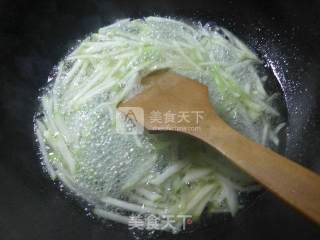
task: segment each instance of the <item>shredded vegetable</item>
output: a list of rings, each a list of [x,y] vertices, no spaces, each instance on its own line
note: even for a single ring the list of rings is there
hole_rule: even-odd
[[[259,189],[252,179],[231,164],[213,149],[188,137],[165,133],[153,135],[145,132],[141,135],[119,133],[119,126],[126,130],[129,123],[116,118],[116,107],[118,103],[136,94],[143,88],[140,83],[142,77],[155,70],[166,68],[199,81],[208,86],[211,101],[222,118],[232,126],[257,142],[267,145],[279,143],[278,133],[285,124],[276,125],[279,114],[273,103],[274,95],[269,96],[264,87],[266,77],[257,68],[262,61],[242,42],[230,32],[222,27],[206,25],[190,25],[171,18],[148,17],[134,20],[124,19],[102,28],[85,39],[68,55],[58,64],[55,76],[41,96],[41,108],[35,120],[35,130],[43,158],[43,163],[52,179],[58,179],[69,189],[95,206],[93,212],[100,217],[125,224],[129,224],[131,214],[141,214],[147,218],[151,214],[160,218],[163,223],[163,215],[191,215],[195,221],[203,215],[221,212],[235,214],[241,207],[238,197],[240,192]],[[175,226],[178,232],[182,226],[178,221]]]

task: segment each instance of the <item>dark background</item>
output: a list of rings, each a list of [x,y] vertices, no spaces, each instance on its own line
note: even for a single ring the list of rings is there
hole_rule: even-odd
[[[41,169],[34,141],[32,120],[37,104],[38,89],[45,84],[52,68],[76,41],[102,26],[124,17],[139,17],[151,15],[172,16],[182,17],[195,20],[215,22],[232,30],[259,53],[262,58],[271,65],[283,88],[288,110],[288,136],[285,154],[290,158],[320,172],[320,117],[319,113],[320,67],[320,1],[213,1],[110,1],[94,0],[74,1],[70,0],[58,1],[23,1],[0,1],[0,233],[0,240],[14,240],[103,239],[121,240],[134,237],[125,227],[117,226],[111,228],[87,217],[77,202],[58,191],[58,187],[51,183]],[[245,210],[239,213],[236,219],[214,223],[193,233],[175,236],[163,235],[160,239],[226,239],[299,239],[313,240],[320,239],[320,228],[310,222],[278,200],[271,194],[267,192],[260,196]]]

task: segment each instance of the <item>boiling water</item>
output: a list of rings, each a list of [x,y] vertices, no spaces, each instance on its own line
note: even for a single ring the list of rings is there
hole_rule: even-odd
[[[247,184],[253,182],[249,177],[223,159],[221,155],[198,142],[183,136],[168,134],[151,135],[146,133],[142,135],[130,134],[119,134],[116,119],[116,103],[133,95],[142,90],[139,80],[146,74],[154,70],[169,67],[176,72],[197,80],[208,86],[210,99],[218,112],[229,124],[257,142],[277,146],[277,134],[274,130],[279,121],[279,115],[271,113],[278,110],[273,105],[271,95],[265,91],[263,86],[266,77],[262,71],[256,70],[260,60],[234,36],[225,29],[199,26],[192,27],[170,19],[149,18],[145,20],[121,21],[110,27],[103,28],[85,40],[59,64],[52,80],[40,98],[42,102],[39,116],[36,123],[36,131],[45,165],[53,178],[57,177],[70,189],[93,205],[125,216],[128,212],[112,205],[106,205],[102,200],[107,197],[128,200],[135,191],[123,192],[122,188],[138,175],[147,175],[143,187],[150,188],[151,192],[168,195],[168,206],[163,206],[166,210],[170,209],[171,187],[160,190],[150,186],[150,181],[162,173],[170,166],[187,160],[190,168],[199,167],[192,157],[200,155],[211,161],[216,160],[215,171],[235,181]],[[262,110],[255,110],[250,101],[269,104]],[[205,167],[212,168],[210,163],[200,163]],[[243,100],[239,94],[247,95]],[[126,128],[129,122],[122,122]],[[212,71],[218,68],[219,72]],[[220,77],[222,82],[217,81]]]

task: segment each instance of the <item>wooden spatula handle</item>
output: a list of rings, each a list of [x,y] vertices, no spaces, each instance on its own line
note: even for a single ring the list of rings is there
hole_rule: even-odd
[[[262,145],[258,144],[243,136],[220,119],[217,119],[217,114],[212,114],[200,126],[207,130],[193,134],[214,147],[227,157],[238,166],[279,197],[288,203],[314,221],[320,224],[320,176],[276,153]]]

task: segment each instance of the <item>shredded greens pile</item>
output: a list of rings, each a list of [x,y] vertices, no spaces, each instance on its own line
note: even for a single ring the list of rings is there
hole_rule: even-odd
[[[257,188],[253,181],[212,149],[185,136],[165,133],[161,134],[126,135],[117,133],[115,126],[116,107],[119,102],[132,96],[141,90],[140,79],[154,70],[168,68],[178,73],[200,81],[208,86],[210,99],[218,113],[232,126],[257,142],[267,145],[279,145],[277,134],[284,124],[275,125],[279,113],[272,103],[275,95],[267,95],[263,84],[267,77],[262,75],[258,69],[261,63],[257,56],[236,37],[224,28],[206,25],[189,25],[173,19],[156,17],[135,20],[125,19],[100,29],[85,39],[67,56],[57,65],[55,75],[50,81],[41,98],[41,108],[35,119],[35,129],[45,167],[52,179],[59,179],[67,188],[85,199],[94,206],[94,212],[104,218],[123,223],[128,224],[132,214],[161,216],[166,214],[175,216],[182,215],[192,215],[194,221],[204,214],[224,212],[234,215],[241,206],[238,197],[240,192],[253,190]],[[181,226],[178,221],[175,226],[178,232]]]

